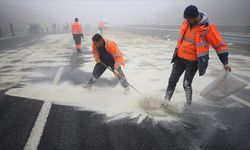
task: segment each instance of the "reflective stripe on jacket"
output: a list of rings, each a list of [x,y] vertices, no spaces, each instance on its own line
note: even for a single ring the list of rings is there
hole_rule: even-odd
[[[123,56],[123,55],[115,43],[115,42],[107,40],[108,39],[104,39],[105,43],[105,47],[107,51],[111,54],[115,62],[115,66],[114,66],[117,70],[121,65],[125,67],[125,62]],[[100,60],[100,55],[97,49],[97,48],[93,42],[92,44],[92,52],[94,57],[96,61],[99,60]]]
[[[178,41],[177,45],[173,58],[172,63],[177,55],[179,57],[187,60],[194,61],[198,60],[198,64],[199,72],[200,75],[204,75],[207,67],[209,56],[209,49],[210,45],[215,49],[221,61],[224,65],[228,63],[228,47],[221,37],[214,24],[210,24],[198,25],[194,27],[191,30],[190,28],[187,21],[185,20],[182,25],[181,28],[180,37]]]

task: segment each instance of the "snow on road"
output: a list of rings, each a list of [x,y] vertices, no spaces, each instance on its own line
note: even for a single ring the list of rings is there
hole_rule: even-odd
[[[143,97],[131,89],[130,95],[125,95],[122,88],[119,84],[114,87],[93,87],[92,91],[85,90],[79,85],[74,84],[68,81],[54,85],[50,82],[28,83],[24,81],[29,77],[44,75],[40,72],[33,71],[20,72],[21,69],[28,68],[34,68],[44,66],[56,66],[69,65],[69,61],[68,57],[75,53],[72,49],[72,38],[70,34],[61,35],[52,35],[45,38],[43,42],[26,48],[14,50],[0,55],[0,57],[5,59],[0,67],[6,67],[6,73],[1,73],[1,88],[5,89],[11,86],[2,86],[6,81],[16,82],[25,84],[25,86],[8,90],[6,94],[10,95],[30,98],[40,100],[50,101],[56,104],[59,104],[79,107],[79,109],[94,111],[108,115],[109,120],[118,119],[125,117],[138,118],[138,122],[142,122],[148,115],[140,104]],[[165,40],[123,32],[112,31],[103,36],[109,39],[115,41],[123,53],[126,61],[126,67],[123,69],[128,80],[131,84],[147,95],[154,96],[160,98],[164,96],[165,91],[172,66],[170,63],[173,51],[177,41]],[[201,103],[205,105],[211,105],[211,103],[205,101],[199,96],[199,92],[215,78],[210,75],[214,73],[214,70],[219,71],[223,68],[214,51],[211,49],[210,62],[207,75],[203,77],[196,76],[193,83],[194,93],[193,101],[196,103]],[[232,67],[237,66],[237,73],[242,73],[249,72],[249,61],[248,56],[234,55],[231,57]],[[181,78],[174,94],[172,104],[178,108],[182,107],[185,102],[185,97]],[[83,59],[91,58],[89,62],[84,62],[78,69],[84,72],[92,72],[95,63],[90,52],[80,57]],[[94,34],[86,34],[84,43],[87,51],[91,51],[91,36]],[[114,75],[107,70],[102,77],[110,80],[115,80]],[[241,107],[243,106],[235,101],[234,103],[226,104],[221,107]],[[168,114],[168,117],[156,118],[153,119],[174,120],[179,120],[175,117]],[[238,61],[244,62],[245,65],[239,66]],[[12,63],[16,60],[19,63]],[[10,69],[5,66],[11,66]]]
[[[67,49],[68,44],[71,39],[65,38],[69,35],[65,35],[59,34],[61,35],[50,35],[44,38],[38,43],[34,45],[20,48],[11,50],[0,54],[1,61],[0,66],[0,90],[7,89],[19,83],[23,84],[31,78],[42,77],[46,76],[46,73],[39,68],[46,67],[55,67],[61,65],[67,65],[69,60],[66,57],[71,56],[72,50]]]

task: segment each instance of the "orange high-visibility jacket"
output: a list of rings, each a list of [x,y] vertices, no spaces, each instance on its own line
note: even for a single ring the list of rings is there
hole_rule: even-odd
[[[114,66],[117,70],[121,65],[125,67],[125,62],[123,56],[123,55],[115,43],[115,42],[105,39],[104,38],[105,43],[105,47],[107,51],[111,54],[114,59],[115,63]],[[97,49],[97,48],[93,42],[92,44],[92,52],[94,57],[96,61],[99,60],[100,60],[100,55]]]
[[[71,26],[72,28],[72,34],[82,34],[82,28],[79,22],[73,22]]]
[[[207,67],[209,56],[208,58],[209,52],[209,48],[211,44],[214,49],[215,49],[220,59],[224,65],[228,63],[228,47],[221,37],[214,24],[210,24],[198,25],[194,27],[191,30],[190,28],[187,21],[185,20],[182,25],[181,28],[180,37],[178,41],[175,53],[172,62],[173,62],[176,55],[181,58],[192,61],[194,61],[198,60],[198,64],[199,74],[201,75],[205,74],[205,72]]]

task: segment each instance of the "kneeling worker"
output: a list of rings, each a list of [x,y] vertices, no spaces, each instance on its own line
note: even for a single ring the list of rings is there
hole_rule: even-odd
[[[93,43],[92,44],[92,52],[96,62],[97,62],[95,66],[90,79],[88,82],[86,87],[90,90],[92,86],[97,80],[104,72],[107,68],[108,67],[110,67],[113,71],[115,75],[119,80],[121,84],[124,88],[126,92],[130,90],[128,83],[124,74],[121,68],[121,64],[123,66],[125,66],[125,62],[123,56],[121,52],[114,42],[103,38],[100,34],[95,34],[92,38]]]

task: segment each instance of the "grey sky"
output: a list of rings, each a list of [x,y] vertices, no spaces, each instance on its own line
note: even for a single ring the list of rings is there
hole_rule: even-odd
[[[11,21],[11,22],[24,24],[30,22],[49,22],[47,23],[57,22],[61,23],[66,22],[71,22],[73,18],[77,16],[83,24],[89,24],[96,25],[98,21],[103,19],[108,20],[114,25],[117,24],[140,24],[153,23],[175,25],[179,25],[182,21],[183,12],[186,6],[193,4],[197,6],[200,11],[205,11],[209,16],[210,20],[218,25],[235,26],[243,26],[250,25],[250,0],[177,0],[163,0],[159,1],[145,0],[128,1],[122,0],[93,0],[85,0],[69,1],[65,0],[61,1],[55,0],[48,1],[34,0],[13,0],[9,1],[0,1],[0,14],[1,24]]]

